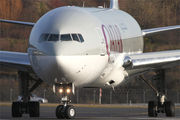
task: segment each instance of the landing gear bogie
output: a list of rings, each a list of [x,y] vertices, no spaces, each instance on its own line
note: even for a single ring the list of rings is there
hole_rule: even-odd
[[[156,92],[157,96],[157,102],[153,101],[150,101],[148,104],[148,116],[151,117],[157,117],[158,113],[166,113],[166,116],[169,117],[174,117],[175,115],[175,109],[174,102],[170,101],[166,101],[167,99],[166,86],[165,82],[166,84],[165,73],[165,69],[163,69],[156,72],[157,73],[156,77],[158,78],[157,81],[157,89],[152,86],[152,84],[147,81],[143,76],[139,76]]]
[[[40,114],[39,109],[39,102],[30,102],[26,103],[20,102],[13,102],[12,105],[12,117],[22,117],[22,114],[29,114],[30,117],[39,117]]]
[[[19,76],[19,79],[18,77],[19,83],[19,93],[22,97],[22,100],[17,102],[13,102],[12,105],[12,117],[22,117],[22,114],[29,114],[30,117],[39,117],[40,114],[39,109],[39,102],[31,102],[30,99],[31,92],[37,88],[43,81],[39,78],[40,79],[36,79],[30,76],[29,73],[24,72],[20,71],[18,72]],[[31,81],[36,81],[34,85],[30,88],[30,84],[28,83]]]

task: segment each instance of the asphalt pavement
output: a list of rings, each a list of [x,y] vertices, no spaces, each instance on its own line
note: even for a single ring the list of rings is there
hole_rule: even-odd
[[[180,108],[176,108],[175,110],[176,116],[172,118],[164,116],[166,115],[164,114],[159,114],[158,117],[154,118],[149,118],[148,116],[148,112],[147,108],[109,108],[103,107],[105,108],[89,107],[76,107],[76,115],[75,119],[78,120],[98,120],[96,119],[107,120],[180,120]],[[12,118],[11,115],[11,106],[0,106],[0,119],[9,120],[20,120],[31,119],[36,120],[40,119],[41,120],[45,119],[46,120],[57,119],[55,115],[55,113],[56,107],[41,107],[40,112],[40,117],[38,118],[30,118],[28,114],[24,114],[22,118]]]

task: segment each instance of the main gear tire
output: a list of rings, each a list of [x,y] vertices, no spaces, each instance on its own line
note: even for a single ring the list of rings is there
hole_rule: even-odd
[[[157,106],[157,102],[153,101],[149,101],[148,106],[148,116],[151,117],[157,117],[157,111],[156,110]]]
[[[40,116],[39,109],[39,102],[29,102],[29,116],[32,117],[39,117]]]
[[[175,107],[174,102],[170,101],[167,101],[165,104],[165,109],[167,118],[168,117],[174,117],[175,115]]]
[[[21,106],[22,102],[13,102],[12,105],[12,117],[22,117],[22,115]]]

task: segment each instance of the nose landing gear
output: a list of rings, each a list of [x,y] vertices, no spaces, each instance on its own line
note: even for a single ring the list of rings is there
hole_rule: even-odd
[[[59,91],[62,95],[63,93],[63,97],[61,99],[61,103],[62,101],[63,105],[59,105],[56,109],[55,114],[56,112],[56,117],[59,119],[66,119],[64,118],[69,119],[73,119],[75,117],[76,113],[75,107],[71,105],[68,105],[69,102],[72,102],[68,99],[68,95],[66,95],[72,91],[74,94],[74,91],[75,87],[74,89],[73,84],[56,84],[56,86],[59,86],[61,89]]]
[[[64,118],[69,119],[73,119],[75,117],[76,111],[74,107],[75,106],[69,105],[67,105],[69,101],[63,101],[63,105],[59,105],[56,109],[56,117],[59,119],[66,119]]]

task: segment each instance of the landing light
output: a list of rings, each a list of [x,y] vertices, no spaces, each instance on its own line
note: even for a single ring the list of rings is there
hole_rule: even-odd
[[[63,89],[59,89],[59,92],[62,93],[63,91]]]
[[[63,91],[63,89],[59,89],[59,92],[62,93],[65,91],[68,93],[72,92],[71,91],[70,89],[67,89]]]
[[[70,93],[70,89],[67,89],[67,93]]]

